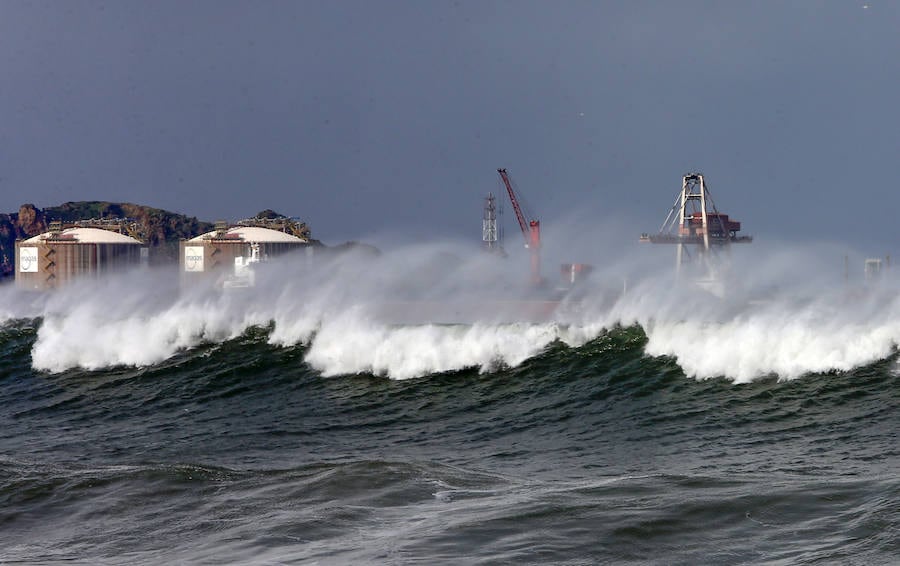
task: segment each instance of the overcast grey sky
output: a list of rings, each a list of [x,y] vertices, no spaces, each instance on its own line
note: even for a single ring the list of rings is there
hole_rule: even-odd
[[[73,200],[113,200],[146,204],[209,219],[240,219],[267,207],[308,220],[316,235],[330,244],[387,231],[418,237],[479,238],[482,196],[498,189],[496,167],[506,167],[546,225],[576,209],[602,222],[614,216],[634,220],[634,235],[657,229],[689,169],[705,172],[720,209],[738,218],[755,237],[839,240],[870,247],[876,253],[896,253],[900,239],[897,151],[900,146],[900,3],[877,1],[718,2],[340,1],[327,2],[131,1],[0,2],[0,211],[11,212],[27,201],[42,207]],[[506,214],[507,237],[516,236],[512,215]]]

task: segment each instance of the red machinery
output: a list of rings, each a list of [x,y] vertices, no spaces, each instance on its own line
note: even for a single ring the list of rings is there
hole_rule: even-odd
[[[525,241],[525,247],[529,249],[531,253],[531,283],[537,285],[542,282],[540,270],[540,221],[536,219],[526,219],[521,207],[515,190],[506,170],[503,168],[497,170],[504,184],[508,194]]]

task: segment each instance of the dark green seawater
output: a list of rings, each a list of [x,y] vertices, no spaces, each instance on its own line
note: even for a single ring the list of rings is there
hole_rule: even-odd
[[[900,558],[900,383],[895,352],[848,370],[804,373],[789,380],[773,375],[746,380],[689,377],[675,358],[648,354],[648,336],[639,324],[599,331],[578,345],[529,338],[529,327],[506,328],[539,344],[511,363],[469,367],[433,372],[408,371],[410,360],[379,361],[396,372],[327,369],[354,351],[339,347],[341,339],[388,356],[430,356],[452,328],[430,328],[424,337],[375,335],[368,344],[353,335],[331,336],[335,348],[313,355],[310,340],[279,341],[277,323],[250,324],[238,333],[217,337],[208,324],[202,340],[183,346],[175,335],[146,330],[166,325],[150,314],[104,337],[96,313],[74,312],[61,324],[49,305],[45,317],[7,319],[0,334],[0,563],[149,564],[629,564],[893,564]],[[121,351],[146,352],[156,340],[170,348],[147,358],[120,359]],[[404,352],[379,349],[391,340],[422,341]],[[113,354],[87,345],[93,340],[114,340]]]

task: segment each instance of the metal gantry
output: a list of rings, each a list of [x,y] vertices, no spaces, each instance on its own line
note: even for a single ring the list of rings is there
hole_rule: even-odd
[[[699,173],[690,173],[683,176],[682,188],[658,233],[653,235],[644,233],[641,237],[641,241],[657,244],[672,244],[676,246],[676,273],[680,272],[685,264],[693,264],[705,269],[709,278],[716,278],[719,262],[712,260],[718,251],[728,251],[731,244],[752,242],[752,237],[737,235],[741,228],[741,223],[730,219],[727,214],[719,213],[710,194],[703,175]]]

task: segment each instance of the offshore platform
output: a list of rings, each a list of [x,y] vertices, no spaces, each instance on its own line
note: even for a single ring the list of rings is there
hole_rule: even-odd
[[[703,175],[699,173],[688,173],[682,177],[682,188],[657,234],[641,234],[640,241],[645,243],[674,245],[676,250],[676,274],[680,275],[683,269],[689,266],[700,282],[715,282],[720,280],[723,263],[721,256],[729,253],[731,244],[751,243],[753,237],[737,235],[741,228],[741,223],[718,211],[711,196]]]

